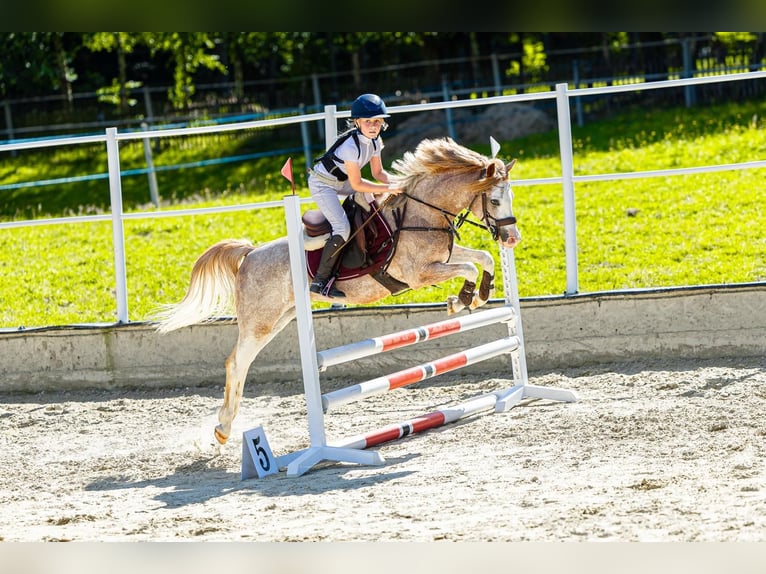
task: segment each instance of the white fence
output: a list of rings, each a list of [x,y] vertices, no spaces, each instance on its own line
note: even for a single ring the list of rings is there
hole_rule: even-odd
[[[575,200],[575,183],[636,178],[662,177],[686,174],[759,168],[766,167],[766,160],[729,164],[634,172],[575,176],[571,133],[570,100],[582,96],[654,89],[676,88],[685,86],[766,78],[766,72],[745,73],[583,89],[568,89],[567,84],[557,84],[556,91],[390,107],[390,114],[511,103],[521,103],[542,100],[556,100],[562,173],[560,177],[514,180],[513,186],[561,184],[563,192],[566,265],[566,294],[578,293],[578,273]],[[107,128],[104,135],[60,138],[0,145],[0,152],[11,152],[17,150],[104,142],[107,148],[111,209],[111,215],[74,216],[0,223],[0,229],[40,225],[63,224],[112,220],[117,323],[129,323],[129,318],[123,222],[128,219],[162,218],[246,210],[282,206],[281,202],[250,203],[223,207],[128,213],[123,213],[119,149],[117,142],[144,139],[194,135],[324,121],[327,146],[337,136],[337,120],[351,115],[348,111],[337,111],[336,106],[326,106],[324,112],[284,118],[178,129],[154,130],[132,133],[118,133],[117,128]]]

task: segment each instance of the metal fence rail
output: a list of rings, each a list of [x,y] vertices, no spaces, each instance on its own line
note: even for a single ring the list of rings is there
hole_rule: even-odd
[[[555,92],[546,92],[391,107],[387,110],[392,114],[546,100],[554,100],[557,108],[562,177],[514,180],[513,186],[561,184],[563,192],[566,264],[566,294],[578,293],[578,276],[575,195],[575,183],[638,178],[677,176],[686,174],[762,168],[766,167],[766,159],[750,162],[634,172],[575,176],[571,131],[570,107],[572,98],[596,94],[609,94],[628,91],[675,88],[692,85],[744,81],[766,78],[766,72],[745,73],[593,88],[569,89],[567,84],[557,84]],[[15,228],[39,225],[64,224],[111,220],[114,251],[117,323],[129,323],[123,222],[127,219],[146,219],[249,210],[282,206],[281,202],[251,203],[220,207],[126,213],[122,209],[121,173],[118,141],[194,135],[305,123],[324,120],[326,144],[330,145],[337,136],[337,120],[351,116],[349,111],[337,111],[336,106],[326,106],[324,112],[291,117],[208,126],[126,133],[118,133],[117,128],[108,128],[104,135],[61,138],[0,145],[0,152],[57,146],[104,142],[107,148],[111,209],[111,214],[54,218],[0,223],[0,229]]]

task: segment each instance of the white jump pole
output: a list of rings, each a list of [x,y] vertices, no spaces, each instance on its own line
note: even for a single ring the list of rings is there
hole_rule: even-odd
[[[498,399],[498,392],[481,395],[459,404],[434,411],[406,421],[385,426],[373,431],[340,441],[337,445],[347,448],[365,449],[421,432],[448,424],[482,411],[495,407]]]
[[[326,439],[318,371],[309,286],[302,230],[300,199],[299,195],[291,195],[284,198],[292,278],[296,310],[296,315],[302,370],[306,400],[310,441],[310,448],[282,457],[276,457],[279,468],[287,466],[287,476],[300,476],[321,461],[348,462],[366,465],[380,465],[384,463],[383,457],[377,451],[363,451],[348,448],[328,446]]]
[[[519,337],[513,336],[494,341],[426,363],[331,392],[322,395],[322,404],[326,413],[331,407],[356,401],[368,396],[380,394],[434,377],[443,374],[492,358],[519,348]]]
[[[318,367],[321,372],[332,366],[356,360],[376,354],[390,351],[421,342],[438,338],[514,319],[514,309],[507,305],[499,308],[476,312],[471,314],[389,334],[325,350],[318,353]]]

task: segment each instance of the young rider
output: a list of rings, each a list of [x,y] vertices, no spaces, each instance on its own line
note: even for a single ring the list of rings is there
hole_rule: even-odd
[[[389,185],[389,175],[383,167],[381,157],[383,143],[379,134],[388,127],[384,118],[390,117],[383,101],[378,95],[368,93],[359,96],[352,104],[349,130],[340,135],[336,141],[318,161],[309,175],[308,184],[311,196],[332,227],[331,236],[325,244],[315,276],[310,287],[310,291],[336,298],[346,297],[344,293],[336,289],[330,281],[331,275],[339,254],[339,249],[350,236],[350,224],[341,203],[342,199],[356,192],[376,195],[397,194],[402,191]],[[373,176],[378,183],[362,178],[361,169],[369,164]]]

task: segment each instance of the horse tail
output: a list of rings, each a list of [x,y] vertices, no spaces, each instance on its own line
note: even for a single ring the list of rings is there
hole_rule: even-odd
[[[228,240],[221,241],[210,247],[198,258],[192,269],[189,287],[183,299],[177,305],[169,305],[160,310],[155,317],[158,322],[157,332],[166,333],[190,325],[212,321],[216,317],[232,312],[234,307],[235,279],[244,257],[256,248],[247,240]]]

